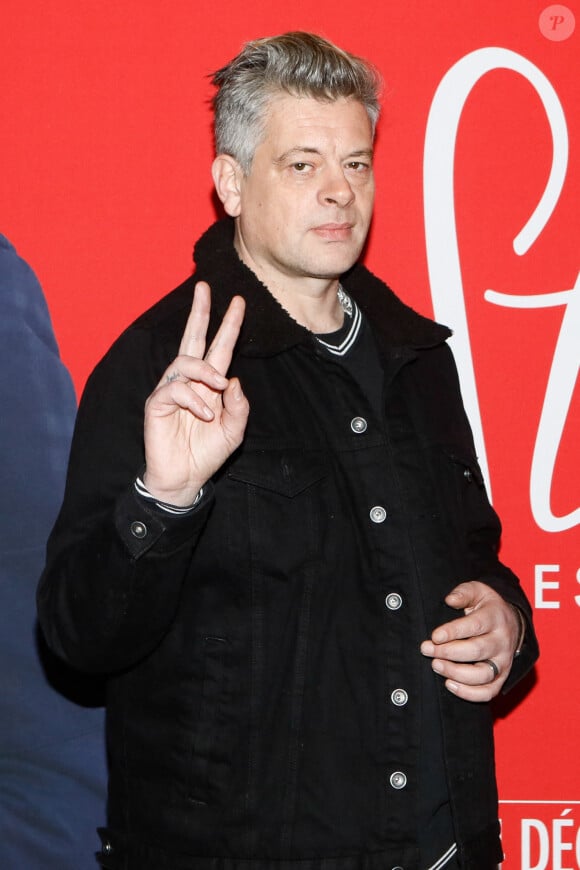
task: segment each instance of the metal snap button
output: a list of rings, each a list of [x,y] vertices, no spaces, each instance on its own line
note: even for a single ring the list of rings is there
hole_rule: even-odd
[[[395,689],[391,694],[391,699],[392,703],[396,706],[401,707],[406,705],[408,701],[408,693],[403,689]]]
[[[146,525],[142,522],[138,521],[131,522],[130,530],[133,536],[139,539],[145,538],[147,534],[147,529]]]
[[[367,429],[367,421],[363,417],[357,416],[352,419],[350,424],[352,431],[356,434],[360,434],[364,433]]]
[[[400,790],[406,787],[407,781],[407,777],[402,771],[396,771],[390,775],[390,783],[393,788],[397,790]]]
[[[393,611],[399,609],[402,605],[402,597],[397,593],[391,593],[386,596],[385,600],[385,604],[388,609]]]
[[[374,506],[370,511],[370,518],[373,523],[379,524],[385,521],[387,514],[385,509],[381,506]]]

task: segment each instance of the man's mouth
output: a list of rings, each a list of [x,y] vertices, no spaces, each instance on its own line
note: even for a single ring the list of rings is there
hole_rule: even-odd
[[[342,241],[350,239],[352,233],[353,225],[352,223],[334,223],[331,222],[319,225],[313,228],[313,231],[320,237],[332,241]]]

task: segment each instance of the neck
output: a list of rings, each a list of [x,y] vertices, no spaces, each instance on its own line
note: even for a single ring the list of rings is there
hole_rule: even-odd
[[[302,282],[294,282],[288,286],[279,284],[274,286],[266,285],[274,297],[293,319],[314,333],[321,334],[333,332],[342,327],[344,313],[338,301],[337,294],[339,284],[338,279],[327,281],[318,280],[313,286],[314,279],[306,280]]]
[[[235,241],[234,245],[240,258],[252,271],[273,296],[294,320],[314,333],[319,334],[329,333],[337,330],[343,325],[344,313],[338,299],[339,277],[320,277],[305,275],[284,275],[272,269],[263,268],[249,254],[245,248]]]

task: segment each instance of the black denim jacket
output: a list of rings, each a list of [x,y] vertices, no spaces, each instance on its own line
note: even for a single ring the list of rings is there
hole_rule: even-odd
[[[497,560],[500,524],[488,502],[461,401],[446,329],[416,314],[364,268],[357,265],[342,281],[371,324],[384,372],[384,413],[378,418],[355,382],[320,350],[311,334],[290,318],[233,252],[231,222],[216,223],[196,246],[196,279],[209,280],[213,295],[211,332],[215,330],[234,292],[247,297],[247,314],[230,372],[239,376],[252,408],[243,445],[214,478],[193,514],[171,517],[140,500],[131,485],[143,465],[143,403],[176,353],[190,306],[194,280],[189,279],[144,315],[121,336],[90,378],[79,411],[64,505],[49,543],[47,565],[39,591],[39,613],[50,645],[79,669],[109,673],[108,719],[110,760],[109,827],[104,834],[103,867],[214,870],[374,870],[418,867],[417,828],[422,680],[435,680],[449,793],[461,866],[488,870],[500,860],[491,712],[488,705],[467,703],[446,692],[417,650],[422,638],[452,614],[443,597],[462,579],[481,579],[522,610],[528,622],[525,647],[513,667],[506,689],[531,667],[538,653],[528,604],[515,576]],[[356,416],[368,421],[364,433],[350,426]],[[407,699],[403,705],[392,700],[402,688]]]

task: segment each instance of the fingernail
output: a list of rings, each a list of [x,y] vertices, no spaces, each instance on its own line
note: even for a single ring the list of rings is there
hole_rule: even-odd
[[[456,694],[459,690],[459,686],[455,683],[450,681],[447,681],[445,685],[451,692]]]
[[[432,668],[435,672],[440,674],[443,673],[443,667],[441,663],[437,661],[433,661]]]

